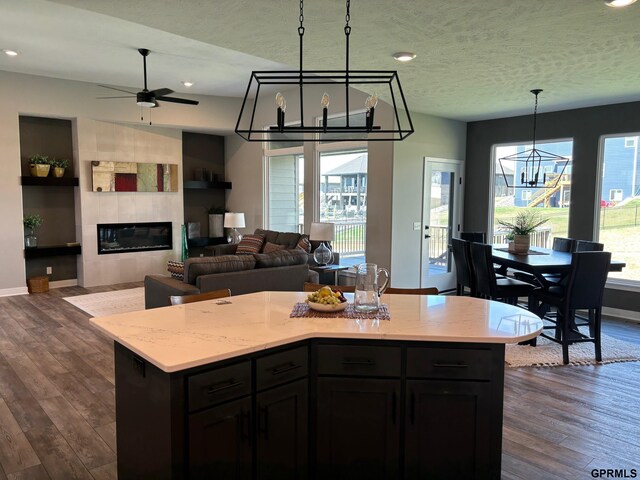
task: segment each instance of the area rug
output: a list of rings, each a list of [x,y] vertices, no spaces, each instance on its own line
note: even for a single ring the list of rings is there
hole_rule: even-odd
[[[600,363],[612,363],[617,362],[640,361],[640,345],[630,343],[602,334],[602,362],[595,362],[595,352],[593,343],[577,343],[569,346],[569,365],[590,365]],[[563,366],[562,359],[562,346],[543,337],[538,337],[536,346],[506,344],[505,361],[508,367],[543,366]]]
[[[62,298],[66,301],[87,313],[93,317],[99,317],[122,313],[126,313],[138,310],[144,310],[144,287],[128,289],[89,294]]]

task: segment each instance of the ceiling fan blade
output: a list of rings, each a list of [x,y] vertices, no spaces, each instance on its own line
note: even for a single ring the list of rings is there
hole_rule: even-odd
[[[150,91],[149,93],[154,95],[156,98],[160,97],[174,93],[174,91],[170,89],[166,88],[160,88],[162,89],[158,89]]]
[[[96,97],[96,99],[109,99],[126,98],[133,98],[136,96],[109,96],[107,97]]]
[[[113,90],[131,94],[136,96],[136,92],[133,92],[117,88],[104,85],[98,85],[101,86],[101,87]]]
[[[183,104],[192,105],[197,105],[200,103],[197,101],[180,98],[174,97],[157,97],[156,95],[156,100]]]

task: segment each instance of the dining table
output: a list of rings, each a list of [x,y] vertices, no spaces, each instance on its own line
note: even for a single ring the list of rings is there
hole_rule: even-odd
[[[570,272],[572,260],[572,253],[568,252],[556,251],[551,249],[539,247],[531,247],[527,253],[523,254],[518,254],[509,251],[507,244],[497,244],[492,247],[492,259],[495,264],[499,265],[505,269],[510,268],[516,269],[534,275],[541,285],[545,286],[551,283],[544,275],[547,274],[558,274],[561,276],[566,275]],[[625,262],[615,260],[611,259],[609,270],[611,272],[619,272],[626,266]]]

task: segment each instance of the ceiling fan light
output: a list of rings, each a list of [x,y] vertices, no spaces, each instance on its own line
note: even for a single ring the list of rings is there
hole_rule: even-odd
[[[184,87],[189,88],[193,86],[194,84],[193,82],[187,81],[183,81],[181,82]]]
[[[156,102],[143,100],[145,101],[138,101],[137,104],[138,105],[142,107],[152,108],[156,106],[157,105]]]
[[[619,8],[627,6],[632,4],[636,2],[636,0],[605,0],[605,4],[610,7]]]
[[[397,52],[393,54],[393,58],[401,62],[408,62],[412,60],[416,57],[416,54],[412,52]]]

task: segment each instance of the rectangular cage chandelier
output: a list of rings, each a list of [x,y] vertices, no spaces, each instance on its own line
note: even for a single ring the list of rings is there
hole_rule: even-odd
[[[401,141],[414,132],[413,125],[402,88],[396,71],[367,70],[349,70],[350,0],[346,0],[345,33],[346,70],[303,70],[303,44],[304,30],[303,0],[300,0],[300,11],[298,32],[300,69],[289,71],[252,71],[236,125],[235,132],[247,141],[296,143],[308,141]],[[310,122],[304,116],[306,110],[314,119]],[[389,101],[378,106],[379,96]]]
[[[530,91],[535,97],[535,103],[533,117],[533,129],[532,148],[514,154],[499,158],[498,160],[505,183],[508,188],[525,188],[529,189],[536,188],[557,189],[563,178],[564,172],[570,160],[569,158],[536,148],[537,111],[538,103],[538,95],[544,90],[540,89],[535,89]]]

